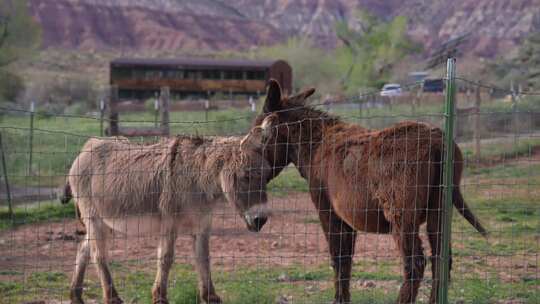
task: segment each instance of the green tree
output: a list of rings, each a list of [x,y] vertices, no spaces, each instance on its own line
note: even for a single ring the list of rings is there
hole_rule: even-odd
[[[9,69],[9,65],[14,62],[30,55],[37,47],[40,41],[40,29],[29,13],[27,0],[0,0],[0,101],[7,100],[13,101],[15,98],[24,88],[23,80]]]
[[[522,45],[519,49],[516,57],[508,59],[500,59],[490,64],[487,69],[491,73],[495,75],[497,83],[504,87],[508,87],[512,81],[516,84],[521,84],[535,90],[540,90],[540,31],[530,33],[527,38],[523,41]]]
[[[352,15],[356,17],[352,20],[358,24],[353,28],[345,21],[337,22],[336,27],[336,35],[344,45],[336,50],[336,58],[338,67],[342,75],[342,83],[346,91],[354,94],[358,88],[365,88],[378,87],[390,78],[393,67],[406,56],[421,51],[421,46],[411,41],[406,33],[407,25],[407,19],[402,16],[398,16],[387,22],[365,12],[359,10]]]
[[[260,49],[256,57],[264,58],[285,59],[291,65],[293,72],[293,84],[296,91],[302,88],[313,86],[317,88],[317,94],[335,93],[340,91],[341,87],[339,81],[339,72],[336,67],[331,51],[327,51],[316,47],[310,39],[294,37],[289,39],[284,43]]]
[[[21,58],[30,54],[40,44],[40,28],[30,15],[28,8],[27,0],[0,0],[0,67],[3,67]]]

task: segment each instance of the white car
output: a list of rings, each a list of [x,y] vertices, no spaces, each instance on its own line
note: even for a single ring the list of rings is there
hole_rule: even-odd
[[[391,84],[385,84],[381,90],[380,92],[380,96],[392,97],[399,96],[402,94],[402,90],[400,85],[399,84],[395,84],[389,83]]]

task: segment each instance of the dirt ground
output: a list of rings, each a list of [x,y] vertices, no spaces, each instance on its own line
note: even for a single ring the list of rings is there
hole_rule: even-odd
[[[314,207],[307,194],[294,194],[283,198],[271,198],[269,203],[274,213],[260,233],[248,232],[243,221],[232,208],[224,203],[215,213],[213,220],[213,229],[211,241],[211,253],[213,265],[222,267],[226,270],[238,266],[285,266],[295,264],[309,266],[328,262],[327,244]],[[67,219],[61,222],[27,225],[0,233],[0,269],[7,271],[22,271],[26,272],[54,270],[70,272],[74,266],[78,237],[76,230],[82,228],[76,219]],[[112,261],[142,261],[155,260],[157,239],[155,236],[126,239],[123,235],[115,234],[109,250]],[[379,259],[397,258],[391,236],[369,234],[359,234],[356,251],[363,256]],[[192,262],[192,238],[188,235],[180,235],[176,243],[176,261],[188,263]]]

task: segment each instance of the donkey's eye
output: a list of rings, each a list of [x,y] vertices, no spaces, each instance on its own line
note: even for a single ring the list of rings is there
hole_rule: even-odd
[[[256,179],[260,177],[260,176],[259,172],[255,171],[247,171],[245,174],[245,179],[249,180],[250,179]]]

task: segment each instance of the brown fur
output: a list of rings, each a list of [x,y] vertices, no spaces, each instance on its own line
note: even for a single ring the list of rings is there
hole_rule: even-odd
[[[199,278],[199,289],[202,301],[209,303],[220,303],[211,279],[209,257],[209,234],[211,227],[211,213],[218,200],[225,198],[234,205],[251,231],[259,231],[266,220],[266,184],[269,179],[270,167],[261,154],[264,137],[261,128],[255,128],[245,137],[221,137],[205,138],[178,136],[153,145],[138,145],[121,138],[101,139],[89,139],[71,167],[68,184],[64,188],[66,203],[70,195],[74,198],[79,215],[87,231],[85,239],[81,242],[77,256],[76,267],[71,286],[71,298],[73,303],[82,303],[82,286],[85,270],[91,254],[97,267],[102,286],[105,303],[121,303],[107,266],[107,242],[112,229],[129,236],[150,233],[159,236],[158,269],[152,295],[154,303],[167,303],[167,285],[168,273],[174,261],[174,244],[178,232],[193,234],[194,240],[194,252]]]
[[[265,117],[274,116],[278,124],[277,131],[271,141],[275,145],[267,147],[265,154],[271,165],[281,168],[292,162],[309,184],[312,199],[319,211],[319,215],[328,240],[335,273],[336,292],[335,301],[340,304],[350,301],[349,284],[356,231],[379,233],[391,233],[402,256],[404,268],[404,280],[398,299],[398,303],[410,303],[415,301],[418,289],[424,273],[425,261],[421,241],[418,235],[420,225],[426,222],[433,258],[433,280],[431,302],[435,302],[439,276],[439,266],[442,202],[440,191],[443,153],[443,132],[438,128],[415,122],[404,122],[379,131],[368,130],[355,125],[343,122],[338,118],[304,105],[304,101],[314,90],[308,90],[292,97],[282,99],[279,86],[276,81],[271,81],[263,114],[257,118],[255,124],[259,124]],[[482,234],[486,233],[465,203],[459,190],[463,161],[460,149],[455,144],[454,183],[454,204],[462,215]]]

